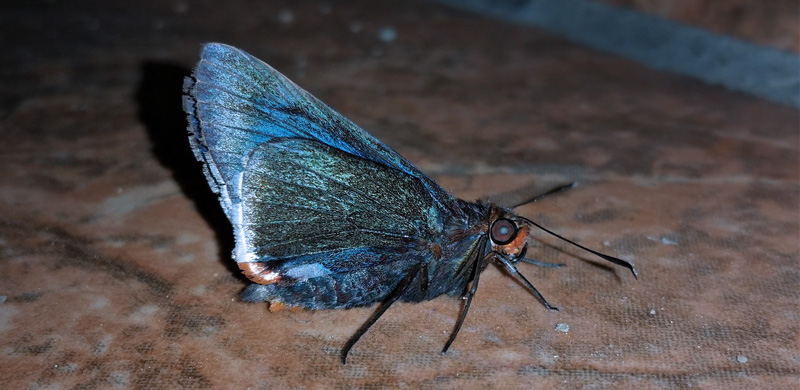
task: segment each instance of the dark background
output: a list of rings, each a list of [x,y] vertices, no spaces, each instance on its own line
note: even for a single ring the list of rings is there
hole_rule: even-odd
[[[800,385],[798,278],[800,218],[800,117],[795,109],[597,52],[545,32],[422,1],[374,1],[84,2],[25,1],[0,4],[0,132],[5,140],[0,165],[0,388],[376,388],[380,387],[479,388],[790,388]],[[201,42],[231,43],[264,60],[400,152],[458,196],[471,199],[524,186],[579,180],[575,190],[520,209],[520,213],[587,245],[635,262],[640,280],[537,233],[529,255],[569,265],[558,270],[521,266],[522,271],[561,312],[551,313],[496,267],[487,268],[464,328],[448,354],[439,353],[459,313],[461,301],[450,298],[393,307],[352,350],[347,367],[339,363],[339,349],[374,309],[268,313],[265,305],[240,302],[239,294],[246,284],[230,260],[231,230],[189,149],[180,101],[182,80],[196,62]],[[742,6],[728,18],[704,18],[702,6],[686,21],[679,12],[650,12],[797,53],[797,32],[758,34],[736,26],[785,25],[784,2],[736,2]],[[569,324],[569,333],[556,331],[557,324]]]

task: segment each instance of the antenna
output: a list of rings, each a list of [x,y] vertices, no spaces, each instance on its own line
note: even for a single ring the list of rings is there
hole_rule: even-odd
[[[598,252],[581,245],[562,236],[550,230],[527,218],[519,216],[519,218],[556,237],[571,244],[613,263],[627,268],[631,271],[636,279],[638,279],[638,274],[634,267],[630,262],[611,256]]]

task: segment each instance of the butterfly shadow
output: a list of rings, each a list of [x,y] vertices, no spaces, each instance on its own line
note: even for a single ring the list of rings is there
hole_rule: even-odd
[[[174,179],[185,196],[193,201],[196,209],[214,231],[219,245],[219,257],[232,273],[245,280],[233,261],[224,261],[230,258],[235,244],[231,233],[232,228],[219,203],[217,195],[212,192],[202,171],[201,163],[197,161],[189,145],[186,116],[182,106],[182,88],[184,78],[190,75],[190,70],[175,64],[153,61],[146,61],[140,66],[141,80],[135,94],[135,99],[138,105],[138,116],[145,127],[152,144],[152,152],[161,165],[170,170]]]

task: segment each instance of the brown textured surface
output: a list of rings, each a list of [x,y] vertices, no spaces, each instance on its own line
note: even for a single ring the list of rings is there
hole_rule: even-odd
[[[722,2],[699,0],[596,0],[601,2],[633,9],[710,30],[721,34],[730,35],[760,44],[800,53],[800,3],[796,0],[729,0]]]
[[[97,5],[3,2],[0,127],[7,143],[0,155],[0,296],[0,387],[5,388],[326,388],[426,387],[433,388],[790,388],[800,386],[800,313],[798,309],[800,210],[798,111],[684,78],[655,72],[632,63],[586,50],[534,30],[478,18],[427,3],[394,2],[378,9],[366,1],[344,5],[232,2],[224,8],[178,1],[148,7],[140,2],[110,1]],[[569,267],[553,270],[522,266],[524,272],[561,313],[549,313],[517,284],[493,266],[487,270],[465,326],[448,355],[438,354],[459,313],[460,301],[448,298],[393,307],[354,348],[347,366],[339,365],[339,349],[373,309],[269,313],[264,305],[242,303],[238,295],[246,284],[230,260],[231,231],[188,148],[179,98],[181,79],[197,58],[200,42],[213,40],[237,45],[264,59],[411,159],[457,195],[471,199],[533,181],[580,180],[578,189],[521,209],[521,213],[584,243],[636,262],[640,280],[545,237],[529,253],[543,260],[566,262]],[[377,36],[383,26],[396,28],[397,39],[382,43]],[[568,334],[554,330],[559,323],[569,324]]]

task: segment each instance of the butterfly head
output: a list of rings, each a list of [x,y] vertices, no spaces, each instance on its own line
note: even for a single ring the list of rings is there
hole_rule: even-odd
[[[508,215],[503,215],[493,219],[489,227],[489,235],[491,242],[493,251],[498,253],[507,259],[515,263],[524,258],[527,250],[527,243],[530,227],[522,220],[509,213]]]

